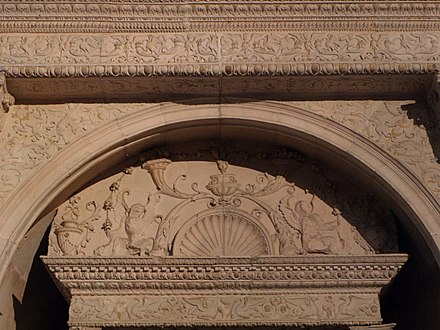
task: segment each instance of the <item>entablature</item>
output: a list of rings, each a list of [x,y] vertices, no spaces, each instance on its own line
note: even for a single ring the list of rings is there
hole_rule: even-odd
[[[182,258],[140,257],[122,258],[44,257],[43,260],[70,303],[69,326],[100,328],[108,326],[150,327],[155,326],[249,326],[364,325],[382,324],[378,293],[396,274],[408,257],[402,254],[366,256],[343,256],[251,257]]]

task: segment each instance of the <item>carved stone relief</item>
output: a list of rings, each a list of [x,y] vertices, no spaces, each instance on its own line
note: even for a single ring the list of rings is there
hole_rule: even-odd
[[[370,101],[366,102],[305,102],[300,106],[338,122],[367,138],[407,166],[416,175],[420,178],[436,197],[440,201],[440,187],[439,183],[440,173],[440,167],[438,163],[438,157],[439,139],[436,118],[427,104],[411,101],[403,102],[397,101],[379,102]]]
[[[22,105],[14,105],[6,116],[5,126],[1,136],[0,165],[0,204],[1,206],[12,191],[43,163],[52,158],[55,154],[87,132],[111,120],[149,107],[154,104],[70,104],[68,105],[42,105],[38,106]],[[369,101],[328,101],[324,102],[289,102],[288,104],[312,111],[340,123],[361,134],[388,152],[410,168],[434,194],[438,196],[440,189],[437,184],[438,168],[436,153],[437,137],[435,119],[429,113],[428,107],[418,103],[397,101],[393,102]]]
[[[22,105],[12,106],[7,116],[4,129],[1,136],[0,153],[0,207],[4,203],[8,195],[36,169],[41,164],[51,159],[55,154],[87,132],[103,124],[128,113],[137,111],[146,107],[146,105],[108,105],[70,104],[68,105],[38,105],[34,106]]]
[[[192,296],[183,298],[177,297],[144,296],[128,297],[116,301],[110,298],[103,297],[83,296],[72,299],[70,310],[73,319],[88,320],[87,324],[111,322],[115,320],[135,326],[139,323],[143,326],[146,322],[152,325],[171,324],[185,325],[188,320],[192,324],[208,325],[238,324],[246,320],[252,320],[255,324],[296,325],[339,324],[356,324],[360,319],[361,323],[365,318],[380,317],[380,308],[378,299],[365,294],[341,295],[284,295],[277,297],[253,295],[243,296],[226,295],[222,296],[217,295],[200,297]],[[295,323],[285,321],[295,319]]]
[[[406,259],[405,255],[390,254],[386,255],[353,256],[239,257],[216,258],[134,257],[114,258],[43,257],[44,261],[70,302],[70,325],[87,327],[118,326],[122,327],[161,326],[224,326],[287,325],[291,326],[320,325],[368,325],[381,323],[380,309],[378,296],[379,290],[394,277]]]
[[[288,325],[293,326],[320,325],[368,325],[381,323],[378,292],[398,271],[407,257],[399,254],[392,214],[373,197],[333,171],[325,169],[305,156],[292,150],[248,143],[239,145],[206,141],[200,144],[180,145],[148,150],[133,165],[80,191],[59,207],[50,232],[48,257],[42,258],[70,304],[69,323],[73,326],[91,327],[122,326]]]
[[[232,157],[208,157],[197,162],[161,154],[157,157],[146,156],[143,162],[72,197],[61,206],[52,228],[50,254],[59,263],[48,267],[62,284],[67,298],[71,298],[71,326],[81,328],[105,326],[123,326],[129,318],[140,326],[163,325],[168,320],[175,325],[204,324],[208,317],[217,324],[234,324],[239,317],[246,325],[267,324],[329,324],[378,325],[381,321],[378,306],[378,292],[396,273],[405,258],[393,255],[381,260],[380,253],[397,252],[395,232],[390,214],[374,199],[349,189],[341,192],[341,185],[319,172],[306,172],[318,182],[303,182],[300,175],[292,172],[249,169]],[[396,94],[415,98],[426,92],[426,83],[436,71],[440,57],[439,4],[435,1],[335,1],[289,2],[233,1],[166,1],[162,3],[136,3],[130,0],[108,1],[104,4],[28,0],[0,2],[0,62],[5,74],[0,76],[0,129],[6,119],[0,146],[0,208],[4,205],[11,193],[42,165],[85,133],[131,112],[144,111],[148,104],[16,106],[2,78],[15,77],[18,88],[29,89],[30,101],[36,90],[69,89],[69,83],[41,85],[28,77],[47,79],[51,77],[113,77],[118,79],[166,76],[172,78],[201,76],[207,79],[204,89],[215,95],[228,95],[228,88],[238,95],[255,95],[281,83],[282,94],[307,91],[295,100],[307,99],[315,93],[342,91],[339,96],[349,95],[367,89],[375,96],[390,88],[381,77],[385,75]],[[401,102],[359,102],[292,103],[343,124],[376,144],[409,168],[436,197],[440,198],[437,131],[424,105],[416,104],[404,109]],[[176,264],[164,265],[166,258],[202,258],[244,256],[253,256],[245,262],[252,263],[263,255],[272,258],[295,258],[282,261],[292,266],[302,260],[309,265],[317,256],[321,265],[340,263],[341,267],[313,270],[301,268],[283,273],[306,283],[298,292],[281,292],[277,287],[280,268],[272,269],[271,259],[264,261],[274,281],[257,295],[247,291],[248,282],[234,291],[235,282],[214,286],[219,295],[187,293],[172,297],[189,283],[180,282],[175,286],[166,281],[161,291],[151,295],[152,286],[138,287],[126,278],[148,274],[148,262],[157,262],[168,279],[175,273]],[[151,88],[159,95],[168,94],[167,88],[199,94],[201,83],[183,79],[161,89],[155,83]],[[71,83],[75,88],[67,92],[76,96],[79,84],[88,93],[106,100],[99,83]],[[126,79],[126,91],[134,86],[139,96],[145,86]],[[125,83],[114,80],[106,91],[110,94]],[[76,267],[83,256],[88,258],[82,274]],[[229,268],[218,271],[226,276],[242,276]],[[237,90],[235,80],[228,85],[226,79],[247,78]],[[361,257],[368,261],[354,270],[352,266]],[[438,107],[438,97],[433,92],[430,102]],[[353,289],[341,289],[340,277]],[[101,270],[107,257],[115,263]],[[337,284],[321,290],[328,279]],[[302,163],[288,158],[291,168]],[[311,281],[317,290],[304,291]],[[137,299],[129,296],[135,286]],[[126,271],[119,270],[125,263],[130,264]],[[57,267],[65,262],[65,273]],[[147,258],[139,265],[133,260]],[[300,77],[314,80],[283,79]],[[94,257],[100,260],[90,267]],[[257,75],[268,79],[253,80]]]
[[[280,152],[278,160],[282,165],[284,176],[265,173],[230,165],[227,161],[217,160],[215,172],[213,162],[176,162],[163,158],[146,160],[142,165],[128,168],[121,173],[96,184],[74,196],[61,206],[53,224],[49,255],[126,256],[138,255],[177,256],[194,257],[280,255],[290,256],[315,254],[334,255],[362,255],[397,250],[391,215],[384,210],[367,194],[363,194],[344,183],[343,194],[329,181],[317,165],[311,170],[307,168],[308,164],[302,157],[288,151]],[[293,175],[301,181],[293,182],[287,179]],[[277,168],[276,161],[271,166]],[[202,155],[203,149],[197,152]]]
[[[15,101],[15,99],[8,91],[6,81],[6,75],[4,71],[0,71],[0,132],[2,131],[5,119],[5,115],[9,110],[10,106],[14,105]]]
[[[4,71],[0,71],[0,111],[2,115],[2,119],[3,118],[3,114],[8,112],[11,105],[15,104],[15,100],[14,98],[8,91],[6,83],[6,74]],[[3,119],[2,122],[3,124]],[[0,129],[2,128],[1,126]]]
[[[272,33],[268,32],[242,33],[213,32],[209,33],[139,34],[47,34],[35,35],[9,34],[2,37],[0,44],[9,45],[0,51],[0,60],[9,76],[22,77],[79,76],[185,76],[275,75],[359,74],[408,73],[432,73],[440,57],[439,36],[437,32],[395,32],[381,33],[359,32],[300,32],[292,33],[282,32]]]

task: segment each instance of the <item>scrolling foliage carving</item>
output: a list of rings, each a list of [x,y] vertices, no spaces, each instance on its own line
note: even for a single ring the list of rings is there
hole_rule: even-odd
[[[297,321],[291,325],[346,323],[353,324],[366,318],[380,317],[380,308],[378,298],[363,294],[348,295],[284,295],[280,297],[251,295],[247,296],[239,296],[229,295],[225,296],[191,297],[171,297],[145,296],[127,297],[118,301],[103,297],[97,298],[86,296],[75,298],[72,302],[70,310],[73,317],[91,322],[102,322],[116,320],[133,324],[141,321],[156,325],[176,322],[182,325],[194,323],[202,325],[223,324],[223,323],[232,324],[245,320],[252,320],[258,323],[287,324],[286,319],[293,319]],[[324,318],[327,322],[321,322]]]
[[[66,105],[43,105],[31,106],[27,105],[13,106],[9,112],[2,135],[2,142],[0,146],[0,207],[5,202],[10,193],[44,162],[49,160],[58,152],[86,133],[103,124],[129,113],[145,107],[145,105],[114,105],[110,106],[103,104],[98,105],[82,104],[68,104]]]
[[[358,101],[350,102],[303,102],[300,106],[329,118],[340,123],[367,138],[407,166],[431,191],[440,201],[440,187],[439,183],[440,171],[438,160],[439,135],[435,117],[428,105],[422,103],[395,101],[380,102],[374,101],[363,102]]]
[[[231,165],[225,160],[209,161],[213,153],[219,156],[219,152],[209,147],[190,154],[174,154],[158,150],[153,150],[144,155],[140,166],[133,166],[88,188],[60,207],[52,228],[50,255],[77,255],[81,253],[92,256],[181,256],[198,257],[257,255],[281,255],[288,256],[318,254],[327,255],[373,254],[378,252],[397,251],[391,216],[378,205],[369,195],[355,190],[352,186],[346,184],[336,187],[326,176],[321,168],[295,152],[279,150],[271,153],[251,153],[243,151],[229,151],[227,158],[236,161],[253,158],[269,165],[275,171],[273,175],[244,167]],[[196,161],[173,161],[169,159],[153,157],[165,154],[174,158],[189,158],[197,154],[204,159]],[[70,231],[69,245],[76,239],[76,247],[67,247],[62,242]],[[67,209],[76,218],[66,221]],[[100,230],[92,230],[91,222],[101,225]],[[77,203],[79,196],[82,203]]]
[[[39,106],[13,105],[6,115],[0,151],[0,206],[4,203],[13,190],[42,164],[50,159],[58,152],[87,132],[109,121],[131,112],[139,111],[149,106],[148,104],[95,105],[81,104],[70,104],[66,105],[45,105]],[[408,166],[437,197],[440,195],[438,184],[439,171],[436,154],[438,142],[435,120],[429,113],[427,106],[410,102],[354,101],[345,102],[339,101],[329,101],[325,102],[290,102],[290,104],[312,111],[342,124],[372,141]],[[314,88],[306,84],[305,88]]]
[[[397,252],[396,235],[391,215],[377,201],[344,178],[292,150],[243,143],[239,146],[206,142],[202,144],[183,145],[149,150],[131,167],[98,182],[78,193],[59,207],[50,233],[49,256],[42,258],[70,303],[70,325],[87,327],[184,326],[287,325],[296,326],[381,324],[378,291],[393,278],[408,256],[383,252]]]
[[[282,32],[242,32],[183,33],[119,34],[54,34],[32,35],[12,34],[2,37],[0,44],[9,45],[0,50],[0,59],[10,76],[25,76],[46,77],[55,76],[168,76],[269,75],[293,75],[344,74],[348,73],[365,74],[398,73],[402,74],[432,72],[433,66],[440,58],[438,33],[420,32],[391,32],[385,33],[355,32]]]

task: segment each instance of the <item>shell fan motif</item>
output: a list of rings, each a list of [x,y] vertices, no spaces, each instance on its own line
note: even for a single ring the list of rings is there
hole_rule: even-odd
[[[269,255],[269,250],[267,242],[263,234],[259,228],[248,219],[240,215],[230,214],[215,214],[204,217],[198,220],[189,227],[183,234],[180,242],[176,242],[178,246],[174,251],[176,255],[191,257],[239,256],[252,256]]]

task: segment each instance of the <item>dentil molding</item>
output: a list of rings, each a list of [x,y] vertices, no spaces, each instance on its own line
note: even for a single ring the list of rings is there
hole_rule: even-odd
[[[44,262],[70,302],[69,325],[81,327],[126,326],[148,326],[239,325],[243,326],[268,325],[357,325],[380,324],[381,319],[378,295],[380,288],[388,283],[397,273],[407,257],[400,254],[393,255],[347,256],[260,257],[174,258],[146,257],[96,258],[44,257]]]

